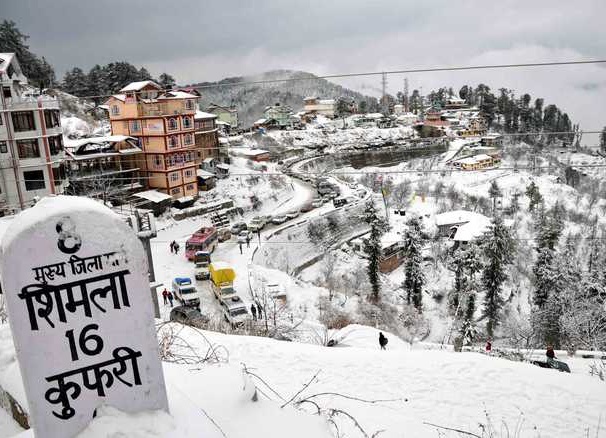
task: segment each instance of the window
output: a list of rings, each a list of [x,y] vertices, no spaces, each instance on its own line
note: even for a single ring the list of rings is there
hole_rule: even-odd
[[[176,136],[170,136],[168,139],[168,144],[169,148],[179,147],[178,146],[178,137]]]
[[[0,141],[0,153],[6,153],[8,152],[7,147],[7,142],[5,141]]]
[[[161,168],[162,164],[161,157],[160,155],[155,155],[154,158],[154,162],[153,162],[155,167],[157,168]]]
[[[180,193],[181,191],[181,189],[179,188],[174,188],[171,190],[171,194],[174,195],[176,195]]]
[[[179,173],[177,172],[173,172],[170,174],[170,178],[171,182],[177,182],[179,179]]]
[[[131,123],[130,128],[131,132],[140,132],[141,128],[140,122],[137,120],[133,120],[129,123]]]
[[[192,100],[186,100],[185,104],[185,108],[188,110],[193,110],[194,108],[194,101]]]
[[[170,118],[168,121],[168,129],[170,130],[174,130],[178,129],[178,124],[176,119],[174,118]]]
[[[112,115],[116,116],[120,114],[120,110],[119,106],[114,104],[114,105],[111,106],[111,115]]]
[[[191,145],[193,143],[193,139],[191,134],[185,134],[184,139],[184,144],[187,145]]]
[[[186,162],[190,162],[193,161],[192,153],[191,152],[187,152],[185,155],[185,160]]]
[[[186,128],[191,128],[191,119],[188,117],[184,117],[183,120],[183,127]]]
[[[15,132],[19,132],[35,130],[36,128],[34,120],[34,113],[31,111],[20,111],[18,112],[13,112],[12,117],[13,125]]]
[[[12,96],[11,92],[11,88],[9,87],[3,87],[3,93],[5,98],[10,99]]]
[[[65,179],[65,169],[63,165],[58,166],[60,167],[56,167],[52,168],[54,183],[55,186],[60,185]]]
[[[60,120],[59,111],[55,110],[45,110],[44,113],[45,122],[46,128],[60,127]]]
[[[193,184],[188,184],[186,187],[186,188],[188,191],[192,191],[195,190],[195,185]]]
[[[38,139],[28,139],[26,140],[17,140],[17,145],[19,158],[23,159],[30,158],[35,158],[40,157],[40,154],[38,144]]]
[[[29,191],[43,189],[45,188],[45,181],[44,174],[42,170],[37,170],[35,171],[27,171],[23,172],[24,181],[26,190]]]
[[[51,155],[55,155],[59,154],[62,150],[63,149],[63,145],[62,136],[56,136],[54,137],[49,137],[48,140],[50,152]]]
[[[184,171],[184,176],[187,178],[191,178],[193,175],[193,171],[192,169],[188,169]]]

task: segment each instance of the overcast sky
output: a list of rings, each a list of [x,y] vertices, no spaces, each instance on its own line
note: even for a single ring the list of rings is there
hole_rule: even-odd
[[[0,0],[1,17],[14,20],[23,32],[30,35],[30,48],[54,65],[59,77],[69,68],[77,66],[87,69],[93,65],[122,60],[146,67],[155,75],[165,71],[173,75],[181,84],[260,72],[278,68],[303,70],[318,74],[390,70],[424,67],[587,59],[606,59],[606,0],[441,1],[397,0],[243,0],[239,1],[171,0]],[[408,75],[411,90],[422,87],[425,92],[436,86],[486,83],[493,88],[506,87],[540,96],[564,109],[587,130],[606,126],[606,65],[585,66]],[[351,79],[341,83],[374,95],[380,86],[380,77]],[[402,88],[403,76],[390,76],[388,87],[392,94]]]

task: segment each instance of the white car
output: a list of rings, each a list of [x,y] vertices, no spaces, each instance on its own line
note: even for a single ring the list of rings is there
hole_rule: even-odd
[[[311,206],[315,208],[318,208],[322,206],[324,202],[323,201],[321,198],[314,198],[311,203]]]
[[[274,224],[282,224],[284,223],[289,219],[285,216],[287,215],[277,215],[273,217],[271,221]]]
[[[234,328],[242,325],[248,320],[250,320],[250,315],[247,307],[241,299],[236,295],[228,299],[221,302],[223,310],[224,319]]]
[[[248,231],[242,231],[238,234],[237,238],[237,242],[240,243],[246,243],[252,240],[253,236],[252,232]]]
[[[291,210],[286,213],[286,217],[289,219],[293,219],[299,216],[300,212],[299,210]]]

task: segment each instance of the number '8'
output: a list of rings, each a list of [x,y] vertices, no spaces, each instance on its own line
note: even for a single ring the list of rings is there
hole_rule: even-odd
[[[75,232],[75,225],[69,217],[64,217],[56,225],[56,230],[59,236],[57,245],[60,251],[67,254],[71,254],[75,253],[80,249],[82,242],[80,235]]]

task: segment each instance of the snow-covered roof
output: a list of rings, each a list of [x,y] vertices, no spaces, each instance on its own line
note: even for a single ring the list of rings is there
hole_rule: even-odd
[[[151,202],[158,203],[165,201],[172,198],[172,196],[159,192],[155,190],[149,190],[143,192],[135,193],[133,196],[151,201]]]
[[[247,149],[249,150],[243,149],[245,150],[241,150],[241,154],[248,156],[256,156],[269,153],[269,151],[261,149]]]
[[[208,178],[215,177],[215,175],[213,173],[205,171],[206,170],[201,169],[197,169],[197,176],[201,178]]]
[[[479,213],[463,210],[456,210],[442,213],[435,215],[435,221],[437,226],[449,225],[470,222],[474,220],[481,220],[485,219],[490,221],[487,217]]]
[[[229,165],[222,163],[220,163],[216,165],[216,167],[224,170],[229,170]]]
[[[216,122],[217,125],[222,125],[231,126],[231,124],[227,122],[219,120],[217,121]]]
[[[263,118],[259,119],[252,124],[257,125],[258,125],[266,123],[267,119]]]
[[[479,162],[480,161],[493,159],[489,155],[483,154],[479,154],[471,157],[469,157],[464,158],[457,160],[454,161],[461,164],[475,164]]]
[[[318,103],[321,104],[327,105],[331,105],[335,103],[335,100],[333,99],[322,99],[324,100],[319,100]]]
[[[203,160],[204,163],[211,163],[216,160],[212,157],[208,157]]]
[[[197,110],[194,116],[194,119],[202,119],[217,118],[218,116],[214,114]]]
[[[116,94],[111,96],[112,97],[119,100],[124,102],[126,99],[126,95],[124,94]]]
[[[223,137],[219,137],[219,139],[218,140],[220,144],[228,144],[229,142],[229,140],[227,138]]]
[[[143,81],[133,82],[124,87],[119,91],[123,93],[126,92],[139,91],[149,85],[150,85],[159,90],[161,89],[161,86],[150,80],[145,80],[147,81]]]
[[[306,97],[302,100],[306,101],[311,100],[315,100],[318,98],[313,96],[307,96],[309,97]]]
[[[459,226],[452,240],[459,241],[471,241],[476,239],[482,236],[489,228],[491,224],[491,220],[483,215],[477,215],[479,216],[472,219],[472,220],[466,223]]]
[[[5,72],[15,56],[15,53],[0,53],[0,72]]]
[[[71,141],[69,147],[74,149],[79,147],[85,144],[101,144],[111,142],[121,142],[126,140],[131,139],[136,142],[137,140],[136,138],[123,135],[111,135],[109,136],[93,137],[80,139]]]
[[[191,99],[198,98],[198,96],[182,91],[169,91],[163,95],[158,97],[158,100],[177,99]]]

